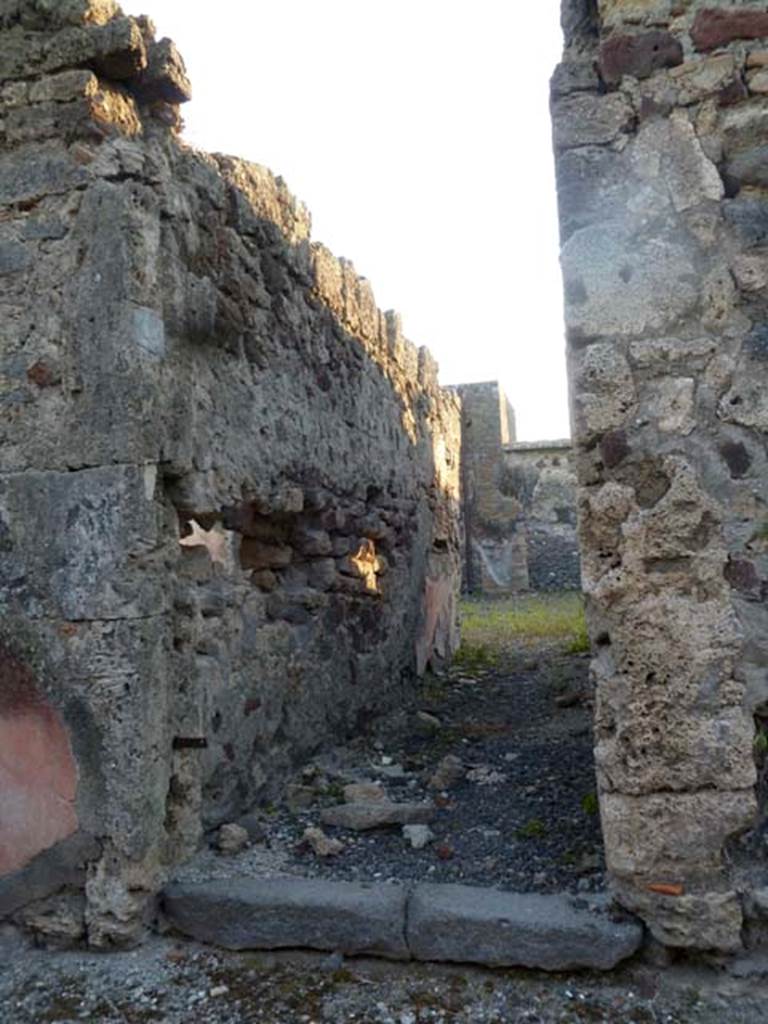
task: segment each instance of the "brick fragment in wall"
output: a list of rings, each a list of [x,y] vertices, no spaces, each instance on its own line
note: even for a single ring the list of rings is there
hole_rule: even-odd
[[[697,50],[702,51],[709,51],[737,40],[750,40],[768,37],[768,12],[757,9],[740,9],[736,6],[727,8],[711,8],[697,11],[691,30],[691,37]]]
[[[599,61],[600,73],[607,84],[618,84],[625,75],[640,79],[646,78],[661,69],[674,67],[683,63],[683,49],[679,40],[667,31],[656,30],[630,35],[614,32],[601,44]]]

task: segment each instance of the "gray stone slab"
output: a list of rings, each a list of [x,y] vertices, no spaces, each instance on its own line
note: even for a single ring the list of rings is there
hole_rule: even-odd
[[[642,926],[636,920],[613,920],[604,906],[591,909],[585,900],[575,900],[564,895],[521,894],[457,885],[419,885],[411,895],[406,938],[412,954],[418,960],[477,963],[493,966],[520,966],[550,970],[567,970],[580,968],[609,969],[638,950],[643,936]]]
[[[405,940],[406,890],[401,887],[295,878],[270,880],[246,879],[216,881],[198,884],[172,884],[163,893],[163,908],[168,921],[178,930],[198,940],[233,950],[256,949],[305,948],[342,952],[349,955],[370,954],[395,959],[409,959],[409,953]]]
[[[88,862],[97,859],[101,852],[101,846],[95,838],[80,831],[41,853],[22,869],[0,879],[0,920],[11,915],[24,906],[48,896],[65,886],[80,887],[85,883]]]
[[[322,809],[320,815],[321,824],[347,828],[359,831],[394,825],[421,824],[428,824],[436,818],[437,810],[432,802],[398,804],[385,800],[377,800],[368,802],[355,802]]]

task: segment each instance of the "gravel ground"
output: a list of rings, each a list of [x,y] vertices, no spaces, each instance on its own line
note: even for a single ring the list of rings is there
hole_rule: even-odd
[[[457,669],[430,680],[419,702],[406,711],[374,724],[370,733],[320,759],[297,779],[299,798],[312,802],[308,808],[290,810],[284,803],[262,817],[266,841],[235,857],[222,858],[207,851],[179,874],[185,880],[244,874],[291,874],[365,880],[459,882],[522,891],[597,891],[604,886],[604,860],[596,805],[590,710],[587,701],[587,658],[542,648],[523,657],[508,656],[501,665],[475,672]],[[413,849],[397,826],[362,833],[325,825],[324,833],[343,842],[344,850],[335,857],[320,858],[301,840],[306,827],[319,825],[319,809],[339,802],[344,783],[363,780],[381,782],[391,800],[412,802],[436,799],[439,811],[430,827],[436,838],[422,850]],[[428,778],[445,755],[460,757],[468,776],[441,793],[427,788]]]
[[[347,1024],[626,1024],[763,1024],[768,990],[764,978],[737,979],[712,969],[678,967],[662,972],[646,964],[609,975],[548,975],[526,971],[492,971],[420,964],[400,965],[307,954],[225,954],[157,937],[135,952],[105,955],[43,952],[25,947],[10,934],[0,941],[0,1021],[8,1024],[191,1024]]]
[[[543,650],[479,671],[456,670],[430,682],[419,703],[388,720],[372,723],[370,734],[320,759],[303,773],[291,798],[311,799],[314,806],[293,812],[282,805],[256,817],[264,836],[239,855],[227,857],[207,848],[178,874],[187,880],[247,874],[263,877],[321,874],[337,877],[460,881],[530,890],[599,888],[603,882],[599,827],[588,796],[594,789],[585,659]],[[731,966],[671,964],[657,950],[609,975],[495,971],[446,965],[400,964],[307,953],[232,954],[157,935],[136,951],[106,955],[35,950],[13,929],[0,930],[0,1024],[295,1024],[651,1024],[764,1024],[768,1002],[768,963],[754,956]],[[437,839],[423,850],[412,850],[397,828],[358,836],[337,828],[326,831],[343,839],[345,850],[334,859],[320,860],[300,842],[305,827],[318,821],[319,808],[337,803],[345,782],[380,779],[394,800],[415,800],[436,796],[423,785],[437,763],[454,752],[475,775],[435,798],[442,805],[432,826]],[[417,712],[425,712],[440,721],[428,723]]]

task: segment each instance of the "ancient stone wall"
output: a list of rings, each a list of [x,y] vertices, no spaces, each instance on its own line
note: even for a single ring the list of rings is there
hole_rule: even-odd
[[[644,916],[654,935],[671,946],[738,949],[755,879],[764,878],[765,856],[756,788],[755,729],[768,708],[768,544],[766,320],[768,312],[768,205],[765,154],[768,137],[768,15],[764,4],[658,0],[566,0],[562,7],[567,50],[552,80],[553,109],[584,581],[597,682],[596,757],[608,867],[621,900]]]
[[[439,387],[433,359],[404,339],[397,316],[378,311],[369,283],[311,239],[308,213],[268,170],[236,159],[194,152],[178,140],[179,106],[190,94],[182,60],[169,40],[156,41],[150,21],[124,17],[112,0],[1,0],[0,9],[0,622],[0,911],[49,936],[107,946],[137,939],[168,869],[193,848],[201,832],[273,793],[289,769],[323,742],[365,728],[369,717],[398,699],[417,672],[455,647],[455,600],[458,587],[458,402]]]
[[[502,493],[504,470],[503,447],[516,439],[514,413],[497,381],[461,385],[457,388],[462,404],[461,424],[461,476],[464,542],[463,587],[470,592],[508,592],[528,589],[528,580],[524,536],[519,527],[521,504],[512,496]]]
[[[460,385],[458,389],[462,403],[462,507],[465,533],[463,587],[473,593],[513,593],[534,590],[578,589],[580,585],[578,546],[576,536],[575,482],[569,441],[516,443],[514,412],[497,381]]]
[[[550,441],[520,442],[507,445],[503,451],[504,468],[501,487],[504,493],[515,497],[522,506],[521,520],[524,533],[529,588],[534,591],[580,590],[580,564],[576,526],[575,474],[573,468],[571,440]]]

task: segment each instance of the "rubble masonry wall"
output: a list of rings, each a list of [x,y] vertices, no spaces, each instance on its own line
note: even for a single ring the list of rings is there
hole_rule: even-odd
[[[113,0],[3,0],[0,4],[0,631],[0,917],[11,917],[52,939],[107,947],[136,941],[153,910],[153,897],[172,866],[192,851],[202,832],[274,793],[288,771],[323,742],[364,728],[370,716],[396,702],[419,671],[454,648],[459,565],[458,492],[459,410],[455,396],[440,389],[431,355],[404,339],[398,317],[378,311],[368,282],[310,238],[309,214],[268,170],[236,159],[193,151],[180,142],[178,105],[191,95],[182,60],[169,40],[156,41],[149,19],[124,18]]]
[[[607,863],[621,901],[644,916],[655,936],[671,946],[732,950],[740,947],[755,887],[765,880],[764,803],[753,747],[768,704],[768,468],[766,438],[768,427],[768,201],[765,153],[768,140],[768,17],[764,4],[659,0],[565,0],[563,7],[566,53],[551,82],[580,522],[582,566],[597,683],[596,756]]]

